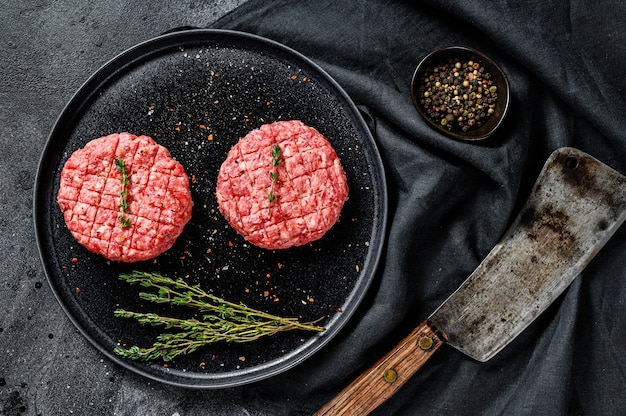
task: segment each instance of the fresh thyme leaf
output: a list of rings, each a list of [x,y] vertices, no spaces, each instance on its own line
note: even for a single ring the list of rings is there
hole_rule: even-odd
[[[141,313],[118,309],[114,311],[114,317],[135,319],[139,323],[143,325],[159,326],[165,329],[179,331],[160,334],[151,347],[145,348],[134,346],[127,348],[116,347],[115,353],[128,359],[148,361],[160,359],[168,362],[182,354],[188,354],[203,346],[217,342],[231,342],[238,343],[249,342],[284,331],[299,330],[320,332],[325,330],[314,322],[302,323],[296,318],[284,318],[248,307],[242,303],[230,302],[205,291],[198,285],[191,285],[181,278],[175,280],[157,273],[134,271],[129,274],[121,274],[118,278],[132,285],[138,284],[155,292],[139,292],[139,298],[154,303],[166,303],[188,307],[194,309],[193,318],[180,318],[163,316],[153,313]]]
[[[130,219],[126,217],[122,214],[121,213],[118,217],[120,224],[121,227],[124,228],[128,228],[131,224]]]
[[[114,161],[116,167],[119,172],[123,173],[126,169],[125,163],[123,159],[119,158],[115,158]]]
[[[277,144],[272,146],[272,152],[271,150],[272,158],[272,165],[275,166],[279,166],[282,162],[281,155],[282,157],[282,151],[279,145],[278,146]]]

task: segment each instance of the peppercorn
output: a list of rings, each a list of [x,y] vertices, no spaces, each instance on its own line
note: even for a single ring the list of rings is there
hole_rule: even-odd
[[[427,117],[432,121],[448,131],[457,132],[464,132],[482,126],[489,116],[493,115],[497,96],[497,88],[493,83],[491,74],[477,62],[470,60],[465,62],[458,59],[448,59],[448,60],[426,70],[420,90],[422,98],[420,103]]]

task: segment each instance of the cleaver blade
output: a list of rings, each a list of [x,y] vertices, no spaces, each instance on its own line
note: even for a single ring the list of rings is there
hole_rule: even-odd
[[[438,308],[392,350],[324,406],[314,415],[367,415],[394,394],[442,345],[447,343],[476,360],[483,362],[489,360],[517,336],[562,293],[590,262],[626,219],[626,177],[589,155],[577,149],[564,147],[554,151],[546,162],[523,208],[499,242],[459,288]]]
[[[626,217],[626,178],[592,157],[572,148],[565,148],[554,152],[547,162],[525,206],[501,240],[468,278],[429,318],[430,324],[443,334],[447,343],[480,362],[489,360],[517,336],[562,293],[581,272],[624,221]]]

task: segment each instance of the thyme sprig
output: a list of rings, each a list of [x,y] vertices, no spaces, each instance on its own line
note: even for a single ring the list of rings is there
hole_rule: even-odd
[[[302,323],[296,318],[284,318],[248,307],[242,303],[233,303],[205,291],[198,285],[191,285],[181,278],[174,279],[154,272],[133,271],[129,274],[121,274],[120,279],[132,285],[137,284],[154,290],[154,292],[140,292],[138,297],[149,302],[190,307],[200,312],[200,316],[186,319],[162,316],[154,313],[141,313],[118,309],[113,312],[116,317],[136,319],[142,325],[160,326],[167,330],[173,329],[179,332],[160,334],[151,347],[145,348],[134,346],[127,348],[116,347],[115,353],[126,358],[145,361],[161,359],[168,362],[182,354],[189,354],[206,345],[218,342],[229,342],[240,343],[252,341],[281,332],[293,330],[300,330],[320,332],[325,329],[315,322]]]
[[[272,160],[272,171],[270,171],[269,175],[271,182],[270,192],[266,195],[269,202],[269,206],[268,211],[271,217],[271,211],[272,203],[276,198],[274,191],[276,181],[278,177],[278,173],[277,168],[281,165],[282,161],[282,151],[279,144],[273,145],[271,150]]]
[[[124,160],[120,158],[115,158],[114,161],[117,171],[121,173],[121,177],[120,204],[121,213],[118,217],[120,224],[121,228],[126,228],[130,226],[130,220],[125,214],[129,213],[128,191],[128,186],[130,182],[128,173],[126,165]]]

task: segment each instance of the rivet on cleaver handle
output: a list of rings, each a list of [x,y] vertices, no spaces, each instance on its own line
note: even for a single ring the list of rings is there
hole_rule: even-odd
[[[520,333],[559,296],[586,266],[626,219],[626,177],[581,151],[571,148],[562,148],[555,151],[545,164],[523,209],[500,241],[467,279],[433,314],[371,368],[360,376],[320,410],[315,415],[367,415],[386,400],[431,357],[444,341],[478,361],[486,361],[495,355]]]

